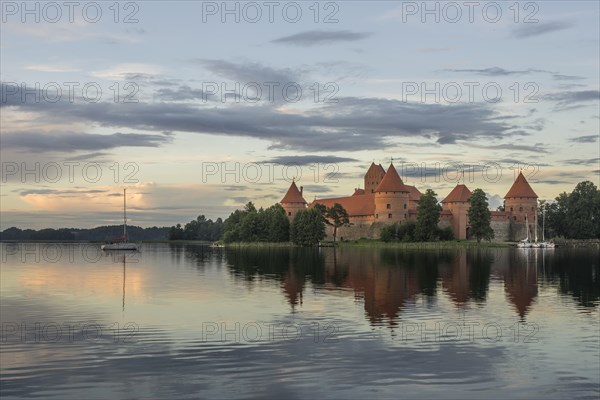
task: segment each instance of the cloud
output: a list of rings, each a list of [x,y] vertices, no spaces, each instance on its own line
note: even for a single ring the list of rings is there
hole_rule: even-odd
[[[352,42],[361,40],[371,36],[371,33],[365,32],[353,32],[348,30],[328,31],[312,30],[314,31],[307,31],[279,38],[272,41],[274,43],[279,43],[290,44],[300,46],[310,46],[335,43],[338,42]]]
[[[220,59],[196,59],[191,62],[199,64],[214,74],[233,81],[247,83],[256,82],[262,85],[267,82],[275,82],[283,85],[289,82],[297,82],[300,78],[300,72],[289,68],[281,69],[277,69],[258,63],[251,62],[239,63],[234,63]]]
[[[112,128],[164,132],[189,132],[231,137],[250,137],[271,142],[269,149],[290,149],[310,152],[353,151],[384,148],[401,138],[428,138],[442,144],[453,144],[458,140],[497,139],[526,134],[519,126],[511,124],[511,115],[501,115],[492,105],[485,103],[470,103],[447,105],[438,104],[410,103],[390,99],[345,97],[339,98],[337,103],[323,103],[305,110],[290,112],[289,107],[278,107],[270,103],[254,104],[235,103],[217,107],[187,103],[118,103],[102,102],[91,105],[80,102],[69,103],[67,98],[56,103],[36,102],[29,95],[23,102],[19,95],[10,96],[2,103],[2,107],[13,107],[19,111],[30,112],[45,124],[60,123],[66,119],[73,122]],[[72,141],[63,141],[62,147],[93,151],[97,151],[116,146],[157,146],[171,141],[167,135],[152,135],[120,134],[112,139],[106,135],[94,135],[81,138],[74,136]],[[33,137],[28,141],[24,138],[11,137],[12,145],[26,143],[33,148],[53,147],[55,143],[44,144],[36,142]]]
[[[180,86],[176,89],[166,88],[159,89],[156,93],[157,100],[162,101],[190,101],[199,100],[206,101],[213,98],[214,96],[210,96],[201,89],[194,89],[188,86]]]
[[[94,189],[88,190],[66,190],[44,189],[24,189],[17,191],[20,196],[35,195],[54,195],[59,196],[72,195],[91,194],[106,193],[107,190]],[[119,196],[123,196],[120,193]]]
[[[523,144],[519,144],[509,143],[494,145],[479,145],[466,143],[462,143],[469,147],[473,147],[482,149],[493,150],[505,150],[522,151],[547,154],[549,151],[543,143],[536,143],[531,145]]]
[[[569,138],[568,140],[569,142],[580,143],[594,143],[599,140],[598,139],[599,137],[598,133],[593,135],[586,135],[577,137]]]
[[[347,162],[358,161],[357,159],[345,157],[331,156],[304,155],[302,156],[281,156],[273,158],[263,162],[270,163],[292,165],[296,165],[303,166],[313,164],[330,164]]]
[[[124,133],[117,133],[106,135],[69,132],[58,134],[53,134],[37,132],[18,132],[4,135],[2,140],[4,149],[14,148],[21,149],[25,149],[34,152],[69,152],[82,150],[87,151],[98,151],[121,147],[158,147],[164,144],[170,143],[172,139],[168,136],[163,135]]]
[[[474,69],[445,69],[444,71],[448,72],[463,73],[471,73],[484,76],[506,76],[527,74],[536,73],[547,73],[550,71],[536,69],[518,70],[509,70],[499,67],[488,67],[490,68]]]
[[[593,158],[591,159],[571,159],[562,161],[566,164],[571,165],[598,165],[600,162],[600,158]]]
[[[32,65],[28,65],[24,67],[24,69],[33,71],[42,72],[57,72],[61,73],[68,72],[75,72],[80,71],[80,69],[69,65],[63,64],[36,64]]]
[[[563,21],[550,21],[548,22],[541,22],[535,23],[521,24],[514,28],[511,33],[512,36],[519,39],[523,39],[541,35],[558,31],[570,28],[575,25],[571,22]]]
[[[541,97],[544,100],[557,102],[555,109],[562,111],[582,107],[581,103],[596,101],[600,100],[600,91],[596,90],[585,90],[581,91],[567,91],[547,94]]]
[[[587,78],[579,76],[568,75],[558,74],[553,74],[553,78],[556,80],[583,80],[587,79]]]

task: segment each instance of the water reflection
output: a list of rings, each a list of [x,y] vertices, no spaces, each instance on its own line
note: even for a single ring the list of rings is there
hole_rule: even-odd
[[[563,250],[559,251],[508,249],[460,249],[428,251],[381,249],[366,251],[353,248],[329,249],[244,249],[224,252],[231,274],[250,282],[258,279],[275,280],[279,282],[284,295],[293,309],[302,304],[303,296],[307,283],[320,290],[351,289],[356,297],[364,302],[364,310],[369,321],[375,325],[384,321],[393,326],[406,306],[420,299],[434,304],[437,297],[445,295],[459,310],[471,304],[481,304],[487,301],[491,278],[501,279],[507,299],[522,322],[534,306],[538,295],[538,281],[542,279],[551,286],[556,285],[561,293],[571,295],[583,307],[596,307],[600,298],[599,267],[593,252]],[[205,256],[206,249],[191,250],[198,257]]]

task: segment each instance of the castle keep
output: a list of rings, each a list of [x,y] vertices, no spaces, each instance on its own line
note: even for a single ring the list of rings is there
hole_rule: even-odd
[[[338,228],[338,237],[349,240],[364,238],[378,238],[383,226],[399,222],[416,221],[418,204],[422,193],[414,186],[405,185],[392,162],[387,171],[379,164],[372,163],[364,177],[364,189],[356,189],[351,196],[331,198],[317,199],[308,205],[303,196],[303,187],[298,188],[294,181],[280,202],[291,221],[299,210],[321,204],[330,207],[339,202],[348,213],[351,226]],[[494,231],[496,241],[515,241],[534,234],[537,221],[537,196],[523,175],[521,172],[504,197],[504,211],[491,211],[491,225]],[[467,215],[471,193],[465,184],[458,184],[441,202],[440,227],[450,226],[456,239],[469,239],[469,223]],[[332,230],[328,226],[328,235],[331,239]]]

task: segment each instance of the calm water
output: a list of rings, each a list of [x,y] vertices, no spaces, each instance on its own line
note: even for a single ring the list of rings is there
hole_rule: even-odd
[[[1,398],[107,399],[112,398],[395,398],[460,399],[504,398],[543,399],[599,398],[600,392],[599,314],[600,272],[597,250],[555,249],[503,249],[410,251],[382,249],[295,249],[229,250],[183,245],[145,245],[139,254],[104,255],[93,245],[2,244],[1,287]]]

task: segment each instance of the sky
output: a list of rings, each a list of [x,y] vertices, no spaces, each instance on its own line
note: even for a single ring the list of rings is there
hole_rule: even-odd
[[[125,2],[1,2],[0,77],[2,84],[0,108],[2,177],[0,228],[91,227],[122,222],[122,190],[127,187],[128,223],[141,226],[166,226],[186,222],[202,214],[209,218],[225,217],[249,201],[266,208],[280,200],[294,178],[303,187],[305,200],[348,195],[363,184],[363,176],[372,161],[387,167],[393,162],[404,181],[423,191],[432,188],[442,200],[458,182],[487,191],[491,209],[496,208],[521,169],[540,198],[551,201],[561,192],[571,192],[577,183],[588,179],[599,186],[600,174],[600,49],[600,3],[596,1],[483,2],[341,1],[253,2],[147,1]]]

